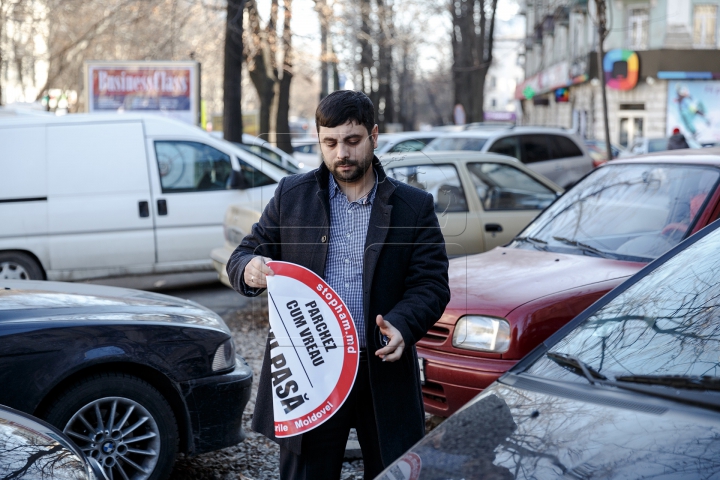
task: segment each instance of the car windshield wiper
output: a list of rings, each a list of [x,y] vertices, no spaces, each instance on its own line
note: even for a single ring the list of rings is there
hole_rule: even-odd
[[[580,242],[576,240],[572,240],[564,237],[556,236],[552,236],[553,239],[562,243],[579,248],[585,252],[593,253],[601,257],[606,258],[608,257],[617,258],[616,256],[608,252],[603,251],[596,248],[590,245]]]
[[[529,236],[520,236],[514,238],[514,241],[518,241],[530,243],[537,248],[541,250],[547,250],[547,242],[541,239]]]
[[[584,376],[590,384],[595,384],[596,380],[607,380],[607,377],[598,372],[575,356],[557,352],[548,352],[546,355],[547,357],[561,366],[578,375]]]
[[[711,376],[694,376],[672,375],[626,375],[615,377],[615,382],[624,382],[640,384],[667,386],[682,389],[720,391],[720,378]]]

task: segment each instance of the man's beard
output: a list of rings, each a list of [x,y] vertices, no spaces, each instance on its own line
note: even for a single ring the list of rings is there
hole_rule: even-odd
[[[366,154],[363,159],[359,160],[348,159],[338,160],[334,163],[330,165],[325,161],[326,165],[336,180],[346,183],[352,183],[361,179],[370,167],[374,158],[374,152],[371,148]],[[346,165],[353,167],[345,170],[340,170],[338,167]]]

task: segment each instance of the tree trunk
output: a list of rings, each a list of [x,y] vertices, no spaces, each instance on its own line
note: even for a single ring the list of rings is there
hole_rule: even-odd
[[[284,18],[282,39],[283,45],[283,60],[282,77],[279,82],[277,101],[276,132],[277,142],[277,147],[289,154],[292,154],[292,149],[289,125],[289,109],[290,87],[293,74],[292,73],[292,36],[290,26],[292,15],[292,0],[283,0],[284,6]]]
[[[466,113],[466,122],[482,122],[484,111],[483,107],[485,78],[493,60],[493,43],[495,15],[497,7],[497,0],[450,0],[450,11],[453,23],[452,41],[453,55],[453,79],[455,103],[462,105]]]
[[[394,107],[392,85],[392,47],[394,42],[393,21],[393,13],[391,0],[377,0],[380,32],[378,44],[378,90],[376,108],[379,129],[382,133],[386,131],[386,123],[394,122]]]
[[[271,16],[264,31],[260,28],[259,16],[255,2],[251,1],[248,5],[252,33],[251,37],[253,44],[252,64],[248,66],[250,77],[256,89],[260,101],[259,116],[259,137],[269,140],[271,128],[273,101],[275,97],[275,83],[277,79],[277,71],[275,63],[277,5],[277,0],[272,0]]]
[[[246,0],[228,0],[227,7],[226,34],[224,52],[223,95],[224,108],[223,117],[223,135],[226,140],[233,142],[242,142],[243,129],[241,103],[243,47],[242,35],[243,25],[243,10]]]

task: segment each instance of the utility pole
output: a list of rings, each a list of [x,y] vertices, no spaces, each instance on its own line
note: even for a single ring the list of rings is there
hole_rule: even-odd
[[[603,111],[606,148],[606,152],[608,161],[613,158],[610,139],[606,87],[603,67],[604,53],[604,48],[603,46],[604,40],[607,35],[607,21],[605,0],[595,0],[596,6],[598,41],[598,75],[602,91]]]

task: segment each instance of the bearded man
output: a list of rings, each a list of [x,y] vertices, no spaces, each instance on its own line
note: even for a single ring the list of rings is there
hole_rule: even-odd
[[[377,145],[378,127],[374,122],[374,105],[364,93],[346,90],[334,92],[322,100],[315,113],[323,164],[313,172],[283,178],[259,220],[232,255],[226,268],[232,285],[241,295],[256,296],[267,287],[267,276],[274,272],[265,264],[272,259],[300,264],[323,278],[344,301],[351,314],[358,333],[361,354],[357,376],[349,397],[332,417],[313,430],[293,437],[275,438],[269,348],[265,350],[253,420],[253,429],[280,444],[281,479],[340,479],[345,446],[351,427],[356,429],[363,456],[366,480],[374,477],[424,436],[424,414],[417,356],[414,345],[441,316],[449,300],[448,261],[431,194],[388,177],[373,151]]]

